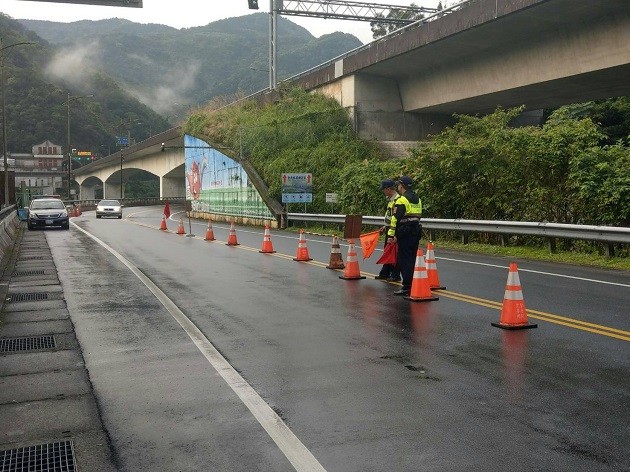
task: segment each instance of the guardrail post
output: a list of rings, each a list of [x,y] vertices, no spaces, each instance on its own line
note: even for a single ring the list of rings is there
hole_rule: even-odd
[[[468,232],[464,232],[466,231],[462,232],[461,239],[462,244],[468,244]]]
[[[500,237],[501,245],[504,247],[509,245],[509,241],[510,235],[506,234],[501,234]]]
[[[614,257],[615,252],[614,249],[614,243],[610,242],[607,242],[605,245],[605,256],[609,258]]]
[[[556,251],[556,239],[554,238],[548,238],[548,246],[549,250],[551,253],[555,253]]]
[[[436,239],[436,234],[435,230],[429,230],[429,237],[430,241],[435,241]]]

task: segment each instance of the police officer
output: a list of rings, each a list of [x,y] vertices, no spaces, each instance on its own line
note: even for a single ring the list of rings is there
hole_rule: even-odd
[[[396,182],[391,179],[383,179],[379,188],[384,194],[388,198],[388,202],[384,219],[384,224],[380,229],[381,233],[388,231],[391,225],[391,219],[393,212],[393,208],[397,199],[400,197],[396,189]],[[383,264],[383,265],[379,273],[375,278],[376,279],[386,280],[390,282],[396,282],[400,281],[400,271],[396,265],[388,264]],[[386,235],[384,246],[388,246],[388,238]]]
[[[388,231],[388,242],[398,242],[398,264],[402,277],[402,288],[394,292],[395,295],[408,295],[411,290],[415,260],[421,234],[420,220],[422,211],[422,205],[418,196],[413,190],[413,180],[408,176],[402,176],[397,182],[397,187],[400,197],[395,201],[390,227]]]

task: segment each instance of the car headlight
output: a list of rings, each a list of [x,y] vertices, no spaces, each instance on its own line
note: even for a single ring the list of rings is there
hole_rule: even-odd
[[[62,211],[61,213],[61,217],[67,217],[68,215],[67,211]]]
[[[32,218],[38,218],[38,215],[36,213],[30,212],[29,213],[29,217]]]

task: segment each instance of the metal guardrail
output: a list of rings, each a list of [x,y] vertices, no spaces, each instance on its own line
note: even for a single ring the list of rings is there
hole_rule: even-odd
[[[618,227],[587,225],[577,225],[541,222],[525,222],[482,220],[442,219],[423,218],[421,221],[423,229],[431,231],[439,230],[448,231],[455,231],[465,233],[487,233],[505,235],[524,235],[548,238],[556,238],[571,239],[609,243],[630,243],[630,227]],[[288,220],[298,221],[328,223],[345,224],[345,215],[308,214],[294,213],[288,213]],[[383,226],[383,216],[363,216],[362,220],[365,225]]]

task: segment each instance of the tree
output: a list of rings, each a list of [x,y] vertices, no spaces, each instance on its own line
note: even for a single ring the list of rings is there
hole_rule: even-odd
[[[424,18],[424,14],[414,9],[420,8],[414,2],[410,4],[411,9],[391,8],[385,17],[382,13],[377,14],[378,17],[393,20],[405,20],[416,21]],[[377,21],[379,20],[370,22],[370,26],[373,34],[373,38],[377,39],[386,35],[402,27],[400,22],[393,23],[386,21]]]

